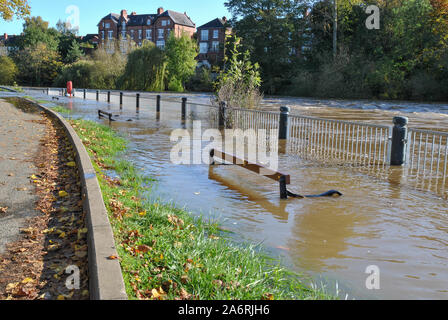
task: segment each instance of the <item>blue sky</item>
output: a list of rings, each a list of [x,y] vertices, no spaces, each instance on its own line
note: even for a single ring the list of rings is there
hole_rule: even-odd
[[[95,0],[29,0],[32,10],[31,14],[34,16],[42,16],[44,20],[50,22],[50,26],[54,26],[59,19],[65,20],[74,14],[76,10],[66,13],[66,9],[71,6],[75,6],[79,8],[79,19],[80,35],[84,35],[88,33],[97,33],[97,25],[100,19],[111,12],[120,13],[121,9],[126,9],[129,13],[136,10],[137,14],[150,13],[156,13],[157,8],[160,7],[180,12],[186,12],[197,26],[199,26],[215,18],[226,16],[230,18],[230,15],[224,6],[224,0],[130,0],[126,1],[120,0],[111,0],[107,1]],[[23,21],[19,20],[14,20],[8,23],[0,19],[0,34],[21,34]]]

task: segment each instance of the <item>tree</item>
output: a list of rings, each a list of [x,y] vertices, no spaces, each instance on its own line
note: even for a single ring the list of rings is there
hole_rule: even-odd
[[[73,63],[77,61],[83,56],[83,52],[81,49],[79,44],[77,40],[73,39],[69,50],[68,51],[66,56],[65,59],[63,58],[64,63],[69,64]]]
[[[197,63],[196,59],[198,52],[197,42],[193,40],[185,34],[180,37],[175,37],[174,33],[171,33],[167,41],[166,48],[166,56],[168,76],[169,89],[175,91],[184,91],[185,84],[194,74]]]
[[[14,62],[10,57],[6,56],[0,56],[0,84],[5,85],[11,85],[14,83],[16,75],[17,75],[17,68]]]
[[[305,19],[303,19],[307,8],[307,2],[303,0],[229,0],[224,4],[233,15],[232,25],[241,41],[244,50],[249,50],[253,61],[260,65],[264,91],[273,94],[277,92],[288,81],[291,64],[297,56],[297,52],[301,43],[301,35],[305,28]]]
[[[165,55],[163,51],[155,46],[151,41],[144,41],[142,47],[136,49],[129,53],[128,56],[126,66],[123,74],[120,78],[118,82],[120,88],[129,90],[152,91],[162,91],[165,89],[166,73],[166,64]]]
[[[261,83],[261,79],[259,70],[259,66],[257,63],[253,64],[251,63],[249,51],[247,50],[242,54],[240,40],[236,37],[228,41],[234,45],[229,51],[229,57],[225,58],[226,69],[220,73],[216,86],[216,99],[218,102],[225,101],[229,107],[244,108],[255,108],[259,106],[262,96],[259,90]]]
[[[52,28],[48,28],[49,23],[45,21],[40,16],[38,17],[25,18],[25,21],[23,25],[23,34],[19,42],[19,47],[22,49],[35,46],[39,43],[44,43],[48,49],[53,50],[58,50],[59,42],[59,34],[57,30]]]
[[[6,20],[10,20],[15,16],[18,18],[22,18],[30,14],[30,7],[27,0],[0,0],[0,15],[2,19]]]
[[[62,67],[62,63],[58,52],[47,47],[46,43],[38,43],[37,45],[28,47],[18,52],[15,58],[19,70],[18,77],[20,84],[34,86],[50,86],[59,73]]]

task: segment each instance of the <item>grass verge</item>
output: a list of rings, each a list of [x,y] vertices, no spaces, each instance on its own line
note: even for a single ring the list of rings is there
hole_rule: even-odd
[[[312,289],[301,282],[299,276],[284,269],[271,260],[259,253],[254,247],[238,245],[225,237],[217,224],[208,222],[201,218],[195,218],[188,212],[165,204],[151,203],[142,199],[152,180],[142,176],[129,162],[120,160],[119,156],[126,148],[127,142],[109,128],[90,121],[80,120],[70,120],[71,124],[78,134],[89,152],[96,171],[114,232],[128,295],[132,299],[179,299],[183,300],[196,299],[204,300],[227,299],[247,300],[298,299],[330,299],[334,298],[321,291]],[[115,178],[110,176],[116,174]]]

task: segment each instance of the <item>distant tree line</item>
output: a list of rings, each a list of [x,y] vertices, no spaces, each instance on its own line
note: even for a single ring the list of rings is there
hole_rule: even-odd
[[[371,0],[367,1],[345,0],[302,1],[298,0],[229,0],[224,4],[233,14],[232,26],[237,35],[242,38],[241,45],[250,52],[252,61],[259,64],[262,81],[262,90],[269,94],[278,94],[342,98],[422,99],[435,100],[448,100],[448,0]],[[366,28],[366,21],[369,16],[365,9],[370,5],[376,5],[380,11],[380,29],[371,29]]]

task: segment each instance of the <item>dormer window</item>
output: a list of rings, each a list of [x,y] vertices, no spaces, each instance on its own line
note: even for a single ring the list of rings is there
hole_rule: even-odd
[[[106,28],[110,28],[110,23],[106,23],[105,26]]]
[[[147,25],[151,25],[151,19],[148,19],[147,21]]]

